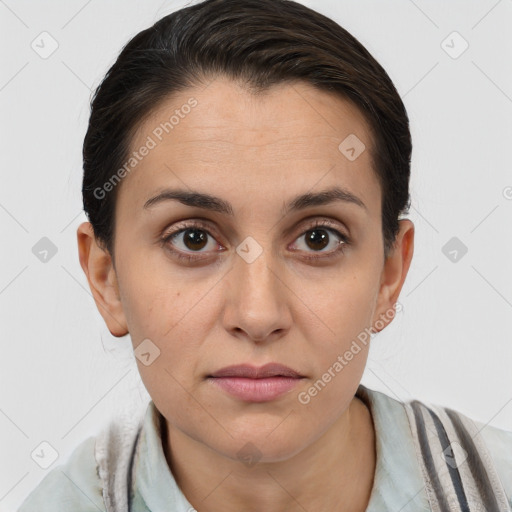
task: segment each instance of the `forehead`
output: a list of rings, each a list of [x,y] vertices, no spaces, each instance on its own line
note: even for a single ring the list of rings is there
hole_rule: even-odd
[[[274,85],[262,94],[256,95],[229,79],[218,77],[206,86],[192,87],[174,95],[163,102],[139,126],[131,143],[130,152],[138,152],[137,162],[123,180],[119,203],[129,204],[131,211],[142,209],[144,203],[152,193],[171,185],[234,197],[239,191],[250,190],[252,195],[260,193],[267,203],[274,198],[282,202],[285,194],[337,185],[349,189],[378,211],[380,207],[380,189],[372,167],[370,129],[357,107],[333,93],[325,92],[303,82]],[[353,146],[357,152],[354,160],[353,153],[347,153]]]

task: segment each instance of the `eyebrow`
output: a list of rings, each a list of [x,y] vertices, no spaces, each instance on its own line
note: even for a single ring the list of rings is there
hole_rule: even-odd
[[[144,205],[143,209],[148,209],[164,201],[172,200],[176,200],[187,206],[199,208],[231,216],[234,216],[232,205],[228,202],[218,197],[205,193],[176,189],[165,189],[157,195],[147,200]],[[366,210],[368,209],[361,199],[346,189],[338,187],[334,187],[317,193],[306,193],[298,196],[291,200],[283,209],[283,215],[315,206],[327,205],[339,201],[355,204]]]

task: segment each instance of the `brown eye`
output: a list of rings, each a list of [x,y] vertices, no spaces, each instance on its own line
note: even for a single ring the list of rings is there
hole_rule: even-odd
[[[315,250],[322,250],[328,245],[329,241],[329,236],[326,230],[320,229],[315,228],[315,229],[307,231],[305,234],[305,241],[308,246],[309,247]]]
[[[352,243],[351,238],[334,227],[339,225],[328,219],[317,219],[313,223],[309,224],[309,228],[300,235],[291,246],[293,252],[298,253],[301,259],[312,262],[326,262],[331,259],[336,259],[342,256]]]
[[[199,225],[191,225],[175,231],[164,236],[162,240],[163,243],[169,245],[170,247],[178,256],[183,253],[184,256],[194,258],[194,253],[200,254],[211,252],[207,249],[215,249],[219,247],[214,238],[207,229],[198,224]],[[211,247],[207,247],[209,243]]]
[[[343,249],[343,246],[349,243],[348,238],[336,230],[323,225],[319,225],[312,228],[303,233],[297,240],[305,239],[302,243],[297,243],[297,248],[301,251],[308,253],[315,252],[327,255],[336,253],[338,249]],[[323,250],[328,246],[332,250]]]
[[[205,231],[200,229],[194,228],[187,228],[186,230],[182,231],[183,235],[183,242],[186,247],[191,250],[196,251],[204,248],[207,242],[207,238],[208,236]]]

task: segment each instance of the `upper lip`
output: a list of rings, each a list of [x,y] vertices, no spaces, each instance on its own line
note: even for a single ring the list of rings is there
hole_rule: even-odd
[[[257,379],[262,378],[279,376],[297,378],[304,377],[294,370],[284,365],[277,363],[269,363],[261,367],[257,367],[247,364],[229,366],[217,371],[214,373],[209,375],[208,377],[241,377]]]

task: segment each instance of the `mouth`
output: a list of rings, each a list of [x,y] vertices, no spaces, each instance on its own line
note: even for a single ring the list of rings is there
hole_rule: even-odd
[[[286,366],[276,363],[269,363],[261,367],[255,367],[248,364],[236,365],[223,368],[208,376],[208,378],[235,377],[258,379],[273,377],[279,377],[300,378],[305,377],[296,371]]]
[[[226,367],[207,376],[207,380],[213,383],[222,390],[232,396],[246,402],[265,402],[273,400],[286,393],[292,390],[305,376],[294,370],[286,366],[276,363],[270,363],[259,368],[246,364]]]

